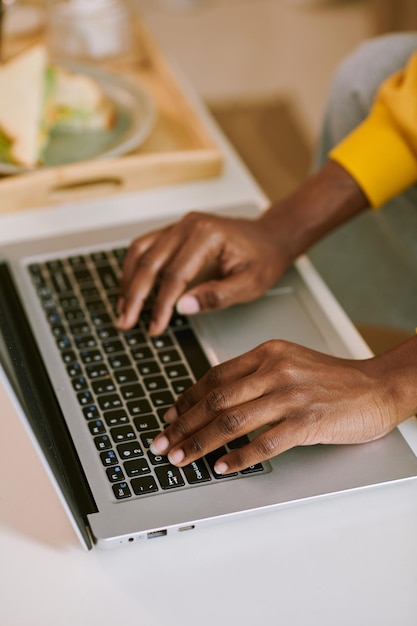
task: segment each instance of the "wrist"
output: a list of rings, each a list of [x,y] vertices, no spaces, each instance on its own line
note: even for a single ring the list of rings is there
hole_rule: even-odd
[[[374,374],[378,376],[379,380],[391,399],[397,415],[396,422],[398,424],[417,413],[417,336],[408,340],[385,353],[373,359],[374,363]]]
[[[290,263],[326,234],[336,227],[362,211],[369,206],[369,202],[359,186],[349,173],[336,162],[328,161],[321,170],[310,178],[293,193],[271,206],[260,218],[266,231],[275,235],[278,244],[282,249]]]

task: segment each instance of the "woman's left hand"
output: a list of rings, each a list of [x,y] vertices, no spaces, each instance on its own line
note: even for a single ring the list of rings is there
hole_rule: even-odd
[[[337,358],[319,353],[295,344],[279,340],[271,340],[237,358],[214,367],[198,382],[184,393],[167,412],[165,418],[170,424],[165,431],[156,437],[151,447],[152,453],[167,455],[170,462],[178,466],[184,466],[200,457],[245,434],[262,429],[250,443],[219,458],[214,468],[219,475],[238,471],[266,460],[295,446],[318,444],[338,444],[359,443],[377,439],[392,430],[400,421],[393,396],[376,358],[360,361]]]

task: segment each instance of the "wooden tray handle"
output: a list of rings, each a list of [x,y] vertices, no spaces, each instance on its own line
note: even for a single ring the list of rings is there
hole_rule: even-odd
[[[214,150],[197,150],[126,157],[122,159],[100,160],[72,165],[42,170],[18,176],[2,179],[1,186],[0,213],[28,208],[54,205],[86,199],[103,197],[134,190],[182,182],[219,175],[222,171],[223,161],[218,151]]]

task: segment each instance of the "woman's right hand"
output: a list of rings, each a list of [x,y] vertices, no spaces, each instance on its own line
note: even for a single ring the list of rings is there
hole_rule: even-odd
[[[160,230],[149,233],[134,240],[128,250],[123,269],[120,287],[119,314],[118,326],[123,330],[129,329],[136,323],[146,299],[155,285],[158,285],[149,328],[150,335],[158,335],[164,331],[176,306],[179,313],[188,314],[221,309],[231,305],[255,299],[273,285],[291,261],[285,254],[285,246],[277,242],[277,234],[265,225],[262,219],[254,220],[222,217],[214,215],[194,212],[187,215],[177,223]],[[210,278],[206,279],[208,267],[210,271]]]

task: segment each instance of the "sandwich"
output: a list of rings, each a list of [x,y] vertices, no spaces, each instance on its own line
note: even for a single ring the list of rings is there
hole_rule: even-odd
[[[42,45],[36,45],[8,62],[0,66],[0,161],[29,168],[41,163],[50,139],[52,131],[75,132],[110,130],[116,120],[115,107],[105,94],[98,82],[86,74],[78,73],[50,64],[46,48]]]
[[[115,122],[115,109],[113,104],[106,96],[97,81],[85,74],[73,72],[67,69],[58,67],[52,67],[53,81],[52,112],[54,129],[69,132],[82,132],[92,130],[110,130]]]
[[[45,48],[41,46],[36,46],[25,53],[0,66],[0,160],[5,162],[28,166],[36,164],[47,142],[49,131],[48,115],[46,103],[48,99],[45,74],[47,63],[47,54]]]

